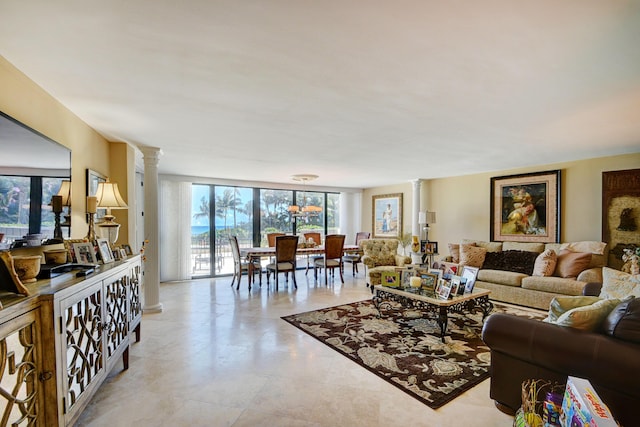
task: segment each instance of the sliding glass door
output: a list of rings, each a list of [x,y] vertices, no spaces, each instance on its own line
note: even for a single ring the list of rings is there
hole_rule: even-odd
[[[203,277],[233,274],[233,259],[228,238],[233,235],[237,236],[240,247],[267,246],[266,234],[276,232],[288,234],[301,234],[308,230],[318,231],[325,235],[328,228],[333,233],[338,232],[339,223],[336,212],[339,195],[335,193],[311,192],[304,193],[300,191],[212,185],[194,184],[192,188],[191,243],[192,272],[194,277]],[[295,218],[288,212],[295,199],[298,206],[313,204],[322,208],[318,215],[307,218]]]

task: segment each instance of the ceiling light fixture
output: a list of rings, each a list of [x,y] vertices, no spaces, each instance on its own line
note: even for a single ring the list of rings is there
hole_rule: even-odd
[[[297,218],[303,218],[316,217],[322,212],[322,208],[318,206],[306,204],[306,183],[313,180],[317,179],[319,175],[305,174],[298,174],[291,177],[294,181],[303,182],[303,191],[302,202],[301,206],[294,204],[288,207],[288,211],[292,217]]]

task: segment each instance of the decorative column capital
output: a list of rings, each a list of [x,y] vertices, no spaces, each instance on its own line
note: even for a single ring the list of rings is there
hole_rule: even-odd
[[[161,149],[157,147],[147,146],[140,146],[139,148],[143,154],[143,159],[145,164],[158,165],[160,157],[163,153]]]

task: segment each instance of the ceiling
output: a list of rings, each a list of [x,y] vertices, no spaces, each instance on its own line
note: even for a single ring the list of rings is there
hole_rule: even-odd
[[[231,179],[291,183],[291,175],[305,173],[320,175],[311,185],[363,188],[447,176],[494,171],[640,151],[640,2],[611,0],[463,1],[396,0],[340,1],[261,0],[114,0],[20,1],[0,0],[0,54],[107,139],[161,148],[160,173]]]

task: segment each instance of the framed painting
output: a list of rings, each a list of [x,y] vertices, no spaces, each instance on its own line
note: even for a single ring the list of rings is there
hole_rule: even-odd
[[[402,235],[402,217],[403,193],[396,193],[394,194],[376,195],[372,196],[372,214],[373,238],[400,238]]]
[[[86,169],[86,193],[87,197],[96,195],[99,182],[106,182],[107,178],[103,175],[91,169]],[[94,220],[97,222],[105,216],[107,210],[103,209],[98,209],[95,215]],[[89,221],[87,216],[87,222]]]
[[[560,241],[560,190],[561,170],[549,171],[491,178],[490,236],[492,241],[510,241],[551,243]]]
[[[640,228],[638,222],[640,215],[640,169],[610,171],[602,172],[602,241],[609,243],[609,257],[606,264],[612,268],[621,269],[625,262],[622,260],[623,250],[640,246]]]

